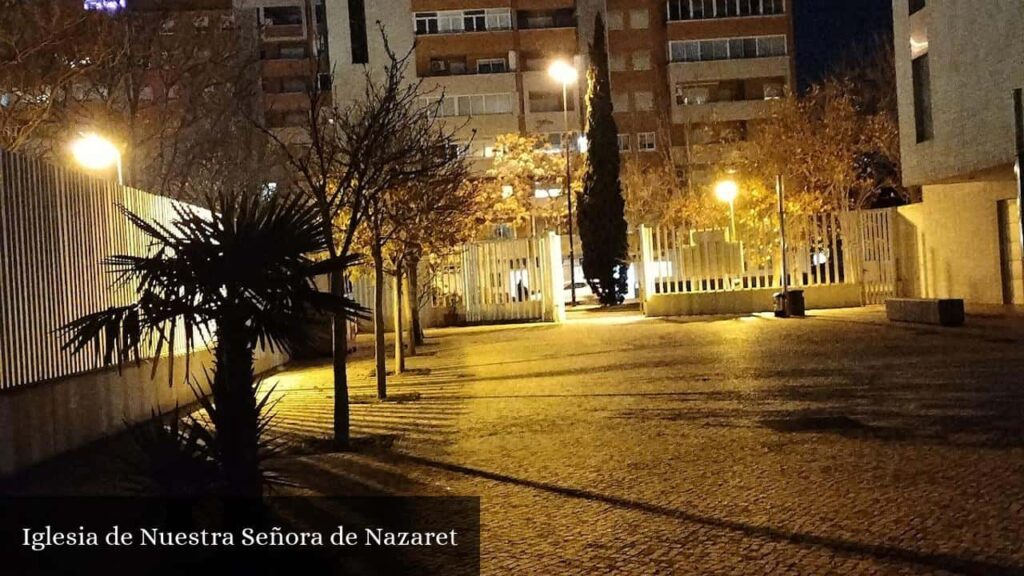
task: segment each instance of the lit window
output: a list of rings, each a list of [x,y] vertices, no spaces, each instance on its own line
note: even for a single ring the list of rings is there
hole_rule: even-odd
[[[784,94],[784,84],[776,82],[774,83],[766,83],[764,86],[764,100],[775,100],[783,98]]]

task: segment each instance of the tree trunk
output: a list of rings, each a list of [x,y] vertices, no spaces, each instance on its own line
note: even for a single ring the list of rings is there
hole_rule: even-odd
[[[407,274],[407,280],[406,299],[408,312],[410,317],[408,324],[408,352],[409,356],[415,356],[418,337],[419,323],[419,300],[417,276],[417,261],[411,260]]]
[[[220,317],[218,321],[215,373],[212,388],[214,407],[211,418],[215,426],[220,458],[230,504],[227,514],[229,522],[237,526],[253,522],[259,518],[263,488],[263,479],[260,469],[259,442],[259,416],[256,399],[253,351],[248,341],[245,323],[229,317]]]
[[[405,369],[405,353],[403,343],[404,330],[403,291],[403,285],[404,277],[401,264],[397,264],[393,284],[393,321],[395,348],[394,361],[394,370],[395,374],[401,374]]]
[[[335,447],[341,449],[348,449],[350,440],[350,412],[346,371],[348,336],[348,319],[342,314],[332,314],[332,320],[334,411],[333,433]],[[345,280],[343,271],[332,272],[330,279],[330,285],[331,293],[335,296],[345,296]]]
[[[382,250],[379,244],[375,242],[371,249],[374,266],[375,281],[374,292],[374,306],[373,315],[375,344],[374,348],[375,356],[375,370],[378,398],[382,400],[386,398],[387,390],[386,391],[385,334],[384,303],[384,287],[385,277]]]

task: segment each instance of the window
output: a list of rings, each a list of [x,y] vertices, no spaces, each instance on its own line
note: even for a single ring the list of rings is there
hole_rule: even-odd
[[[629,134],[618,134],[617,137],[618,150],[621,152],[626,152],[630,151],[630,139]]]
[[[675,90],[675,99],[677,105],[699,105],[708,103],[710,96],[710,86],[688,86],[681,84],[677,84]]]
[[[654,107],[654,100],[653,93],[648,91],[639,91],[634,93],[634,99],[637,111],[651,111]]]
[[[624,20],[622,11],[618,10],[609,10],[607,13],[607,26],[608,30],[622,30],[624,27]]]
[[[173,35],[175,30],[176,23],[173,18],[167,18],[161,22],[160,30],[160,34],[165,35]]]
[[[205,16],[198,16],[193,19],[193,26],[197,32],[204,32],[209,30],[209,17],[204,15]]]
[[[712,61],[717,60],[758,58],[785,56],[788,52],[787,38],[783,35],[769,36],[745,37],[726,39],[718,39],[675,41],[669,42],[669,55],[672,62]]]
[[[529,91],[529,112],[534,113],[557,112],[563,111],[563,106],[567,105],[569,111],[575,110],[575,98],[571,92],[563,104],[563,97],[561,89],[556,91]]]
[[[432,110],[436,108],[439,116],[459,116],[507,114],[512,112],[512,93],[499,94],[468,95],[462,96],[445,96],[438,107],[438,99],[425,98],[421,105]]]
[[[487,29],[485,11],[483,10],[467,10],[463,12],[464,24],[464,30],[468,32],[477,31],[484,31]]]
[[[369,62],[365,6],[365,0],[348,0],[350,40],[352,63],[361,64],[365,64]]]
[[[462,10],[431,12],[417,12],[414,16],[414,28],[417,35],[446,33],[479,32],[493,30],[506,30],[511,29],[511,11],[506,8],[496,8],[494,9],[484,9]]]
[[[925,8],[926,6],[926,0],[909,0],[909,13],[913,14]]]
[[[279,59],[306,59],[306,50],[304,45],[297,45],[295,46],[281,46],[279,53]]]
[[[637,146],[638,150],[647,152],[656,150],[656,134],[653,132],[643,132],[637,134]]]
[[[483,59],[477,60],[477,73],[483,74],[504,73],[508,71],[506,60],[503,58],[492,58],[490,59]]]
[[[619,72],[625,71],[626,69],[625,57],[621,54],[610,54],[609,57],[609,67],[610,71]]]
[[[220,26],[221,30],[230,30],[236,28],[236,21],[235,14],[234,13],[227,15],[220,15]]]
[[[613,112],[629,112],[630,110],[628,94],[624,93],[614,93],[613,91],[612,99]]]
[[[785,0],[666,0],[668,21],[694,20],[720,18],[780,15],[785,13]]]
[[[632,54],[632,66],[633,70],[640,71],[649,70],[651,66],[650,52],[646,50],[640,50],[642,51],[637,51]]]
[[[465,59],[452,59],[448,61],[449,68],[449,72],[454,75],[461,75],[466,74],[467,70],[467,65]]]
[[[764,100],[775,100],[783,98],[785,87],[783,83],[779,82],[773,82],[764,84]]]
[[[649,25],[649,14],[647,9],[634,9],[629,11],[630,27],[634,29],[647,29]]]
[[[918,143],[933,139],[934,133],[932,110],[930,76],[928,53],[912,60],[912,70],[916,139]]]
[[[303,17],[302,8],[298,6],[277,6],[273,7],[264,7],[260,9],[261,23],[268,26],[276,26],[283,25],[294,26],[303,24]]]

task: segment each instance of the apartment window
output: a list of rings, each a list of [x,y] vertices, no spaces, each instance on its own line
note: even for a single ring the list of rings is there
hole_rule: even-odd
[[[209,17],[205,15],[201,16],[198,16],[193,19],[193,26],[197,32],[205,32],[209,30]]]
[[[626,152],[630,151],[630,138],[629,134],[618,134],[617,137],[618,150],[621,152]]]
[[[414,14],[414,27],[416,35],[447,33],[478,32],[492,30],[507,30],[511,28],[511,11],[505,8],[489,9],[463,10],[431,12],[419,12]]]
[[[637,111],[651,111],[654,107],[654,102],[653,93],[648,91],[639,91],[634,93],[634,99]]]
[[[302,8],[298,6],[277,6],[273,7],[265,7],[261,8],[261,23],[268,26],[277,26],[286,25],[291,26],[303,24],[303,19]]]
[[[483,59],[477,60],[477,73],[483,74],[504,73],[508,71],[506,60],[503,58],[492,58],[490,59]]]
[[[607,13],[607,26],[608,30],[624,30],[624,23],[623,12],[619,10],[609,10]]]
[[[160,34],[165,35],[173,35],[175,30],[176,25],[176,21],[172,18],[166,18],[161,23],[160,30]]]
[[[220,15],[220,26],[221,30],[230,30],[236,28],[236,19],[234,13],[227,15]]]
[[[610,54],[609,57],[609,70],[616,72],[621,72],[626,70],[626,60],[624,55],[620,54]]]
[[[441,99],[425,97],[421,101],[421,107],[438,115],[447,117],[458,116],[505,114],[512,113],[512,93],[498,94],[469,95],[461,96],[446,96]]]
[[[365,6],[365,0],[348,0],[349,17],[350,40],[352,59],[352,63],[365,64],[369,62]]]
[[[630,110],[628,94],[624,93],[614,93],[613,91],[612,99],[613,112],[629,112]]]
[[[649,25],[649,14],[647,9],[634,9],[629,11],[630,27],[634,29],[647,29]]]
[[[788,53],[787,38],[783,35],[769,36],[745,37],[726,39],[718,39],[675,41],[669,42],[670,61],[677,62],[710,61],[718,60],[758,58],[784,56]]]
[[[306,49],[304,45],[297,45],[295,46],[282,46],[279,51],[279,59],[306,59]]]
[[[646,50],[640,50],[642,51],[637,51],[632,54],[632,66],[633,70],[642,71],[651,69],[651,63],[650,52]]]
[[[710,86],[688,86],[681,84],[677,84],[675,91],[675,99],[677,105],[700,105],[708,103],[710,99]]]
[[[785,14],[785,0],[666,0],[667,16],[669,21],[695,20],[719,18],[763,16]]]
[[[765,84],[763,88],[764,100],[775,100],[783,98],[785,89],[785,85],[780,82],[771,82]]]
[[[918,143],[930,140],[934,137],[931,96],[930,75],[928,55],[926,54],[912,60],[912,74],[914,97],[914,108],[916,139]]]
[[[463,13],[464,23],[464,30],[468,32],[477,31],[487,31],[485,10],[468,10]]]
[[[926,6],[926,0],[909,0],[909,13],[913,14],[925,8]]]
[[[637,146],[638,150],[647,152],[656,150],[656,134],[653,132],[642,132],[637,134]]]
[[[570,111],[574,110],[574,103],[575,99],[571,93],[563,104],[563,95],[561,90],[555,91],[529,91],[529,110],[533,113],[556,112],[561,112],[566,104]]]

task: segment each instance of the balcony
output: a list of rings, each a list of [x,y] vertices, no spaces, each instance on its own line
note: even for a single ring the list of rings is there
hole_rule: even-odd
[[[673,103],[672,110],[672,122],[676,124],[737,121],[761,118],[768,116],[774,101],[770,100],[740,100],[738,101],[716,102],[701,104],[682,105]]]
[[[790,56],[785,56],[726,60],[715,60],[691,62],[670,62],[669,67],[669,76],[670,84],[674,85],[679,82],[694,83],[764,77],[790,77]]]
[[[270,111],[284,113],[288,112],[309,110],[310,102],[308,94],[301,92],[282,92],[278,93],[263,93],[264,107],[266,111]]]
[[[270,78],[286,77],[309,76],[312,70],[315,70],[308,59],[295,59],[286,58],[282,59],[275,59],[263,60],[261,63],[263,77]]]

